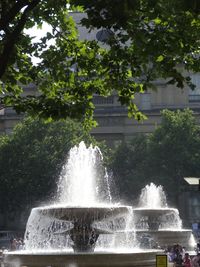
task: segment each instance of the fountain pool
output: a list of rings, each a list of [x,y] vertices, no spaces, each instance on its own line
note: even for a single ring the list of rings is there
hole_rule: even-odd
[[[114,201],[112,197],[113,186],[111,186],[110,178],[106,170],[103,165],[103,158],[101,152],[98,147],[88,147],[82,142],[77,146],[73,147],[70,151],[69,156],[64,166],[59,180],[56,201],[49,206],[33,208],[27,223],[25,235],[25,250],[13,252],[9,252],[5,254],[5,264],[10,267],[18,267],[22,266],[35,267],[49,266],[56,267],[106,267],[119,266],[117,267],[136,266],[151,267],[155,266],[156,255],[164,251],[150,248],[142,248],[141,237],[149,233],[161,246],[169,232],[165,228],[168,221],[173,229],[176,224],[177,232],[181,232],[180,219],[177,215],[177,210],[169,208],[166,203],[165,195],[161,188],[152,184],[143,190],[138,207],[126,206]],[[157,200],[152,206],[147,206],[147,203],[151,203],[148,197],[152,196],[152,191]]]

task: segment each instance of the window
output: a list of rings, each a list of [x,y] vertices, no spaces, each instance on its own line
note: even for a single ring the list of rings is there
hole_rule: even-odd
[[[113,104],[114,100],[114,97],[112,96],[106,97],[98,96],[94,96],[93,101],[94,104],[101,105]]]
[[[151,108],[151,97],[150,93],[143,93],[145,94],[140,94],[140,109],[143,110],[150,110]]]
[[[193,90],[190,89],[189,92],[189,101],[192,102],[200,102],[200,73],[194,73],[196,74],[192,74],[190,75],[191,79],[191,81],[195,86],[196,84],[196,88]]]

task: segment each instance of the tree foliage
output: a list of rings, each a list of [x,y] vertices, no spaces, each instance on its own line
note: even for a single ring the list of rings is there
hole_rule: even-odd
[[[134,137],[129,143],[124,142],[120,144],[118,148],[114,151],[111,159],[111,163],[110,168],[112,169],[115,182],[119,191],[120,196],[123,200],[128,202],[134,204],[133,202],[136,198],[135,195],[137,195],[139,191],[143,187],[144,187],[147,182],[147,178],[145,177],[146,173],[146,169],[148,168],[146,160],[147,158],[147,137],[143,135]]]
[[[199,59],[199,37],[200,29],[199,10],[199,0],[159,0],[155,1],[141,0],[108,0],[104,1],[98,0],[62,0],[58,1],[50,0],[2,0],[0,4],[0,54],[1,104],[7,106],[11,105],[19,112],[27,111],[32,114],[36,113],[42,117],[63,118],[68,116],[90,122],[94,108],[92,100],[95,94],[107,97],[116,89],[121,104],[129,107],[129,116],[134,115],[140,120],[141,115],[134,103],[134,96],[136,92],[142,93],[148,88],[153,87],[155,78],[165,78],[166,82],[175,84],[179,87],[183,87],[186,82],[191,85],[189,77],[183,75],[182,68],[191,71],[198,72],[200,68]],[[69,14],[69,10],[79,10],[87,12],[88,17],[83,19],[82,23],[89,28],[108,29],[112,32],[106,42],[107,48],[103,48],[95,41],[79,40],[75,24]],[[46,22],[52,26],[52,32],[48,32],[38,43],[32,43],[31,38],[24,30],[36,25],[40,27],[42,22]],[[36,96],[23,96],[23,87],[32,82],[36,84],[39,92]],[[39,65],[34,65],[31,60],[32,55],[41,59]],[[55,41],[48,47],[47,43],[50,39]]]
[[[149,152],[151,160],[151,164],[149,170],[150,175],[161,180],[163,184],[169,189],[174,191],[179,192],[184,185],[184,181],[183,178],[190,176],[194,177],[199,176],[200,170],[200,149],[200,128],[197,124],[193,115],[193,112],[188,109],[184,111],[175,111],[177,112],[167,111],[167,110],[163,112],[163,118],[161,127],[158,128],[150,138],[149,148]]]
[[[38,202],[46,201],[52,199],[57,188],[56,184],[64,162],[68,152],[71,147],[83,140],[89,143],[93,141],[91,137],[85,134],[80,124],[68,119],[67,121],[46,122],[36,119],[27,118],[23,122],[18,124],[14,130],[13,134],[8,136],[0,136],[0,204],[0,210],[4,212],[14,211],[18,211],[28,207],[33,207]]]
[[[187,110],[174,112],[167,110],[163,111],[161,125],[150,135],[133,139],[130,143],[122,143],[120,147],[115,152],[113,157],[112,166],[114,172],[114,176],[117,176],[118,182],[122,196],[129,200],[134,199],[133,195],[139,196],[137,195],[143,187],[151,182],[158,184],[163,186],[169,197],[172,202],[175,202],[178,194],[186,185],[183,178],[188,176],[199,177],[200,169],[200,128],[197,124],[194,115],[192,111],[185,109]]]

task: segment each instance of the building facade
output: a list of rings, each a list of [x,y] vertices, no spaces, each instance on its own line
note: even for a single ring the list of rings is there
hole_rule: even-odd
[[[193,91],[187,87],[182,89],[167,85],[164,81],[160,82],[157,82],[157,90],[145,92],[145,93],[136,95],[135,102],[140,110],[147,116],[147,119],[142,121],[138,121],[133,118],[131,120],[127,115],[127,109],[119,104],[117,95],[115,95],[105,98],[97,96],[93,99],[96,106],[95,113],[95,117],[99,126],[92,130],[92,134],[99,140],[106,140],[112,146],[120,140],[129,140],[134,135],[142,133],[144,134],[153,132],[155,129],[161,122],[161,111],[164,109],[168,109],[173,110],[189,108],[193,110],[198,124],[200,124],[200,75],[195,75],[195,82],[197,86],[195,90]]]

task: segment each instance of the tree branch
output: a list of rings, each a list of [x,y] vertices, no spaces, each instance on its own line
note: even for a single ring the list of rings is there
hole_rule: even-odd
[[[25,0],[26,1],[19,0],[21,1],[17,1],[16,4],[15,4],[8,10],[6,11],[8,12],[4,12],[6,8],[6,6],[5,6],[3,11],[2,9],[2,15],[0,19],[0,29],[2,30],[6,30],[7,26],[8,26],[20,11],[21,9],[27,5],[28,5],[29,1]]]
[[[6,35],[6,41],[5,41],[2,53],[0,56],[0,63],[1,61],[0,70],[0,78],[3,76],[8,65],[9,60],[13,50],[17,42],[17,40],[25,25],[27,21],[29,13],[37,6],[40,1],[41,0],[33,0],[33,1],[29,3],[29,5],[25,9],[21,17],[13,31],[10,34]]]

